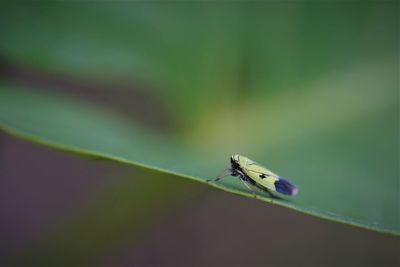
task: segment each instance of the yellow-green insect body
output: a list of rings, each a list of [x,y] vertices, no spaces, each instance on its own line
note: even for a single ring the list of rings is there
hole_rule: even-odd
[[[236,154],[231,156],[230,160],[231,164],[231,168],[213,180],[216,181],[221,179],[226,176],[230,175],[239,177],[245,186],[256,196],[254,190],[252,190],[251,186],[255,186],[267,192],[272,196],[271,191],[280,193],[284,195],[293,196],[298,193],[298,188],[290,182],[255,162],[246,157]]]
[[[255,162],[246,157],[238,155],[233,155],[231,158],[231,163],[233,168],[239,171],[248,176],[252,180],[258,184],[263,186],[271,190],[276,191],[275,182],[279,180],[279,176]]]

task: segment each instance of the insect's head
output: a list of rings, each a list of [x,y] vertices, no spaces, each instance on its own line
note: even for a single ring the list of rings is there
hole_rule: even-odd
[[[230,159],[232,167],[233,168],[235,169],[240,166],[240,156],[237,154],[233,154],[235,155],[232,155]]]
[[[241,157],[237,154],[235,154],[231,156],[231,163],[232,161],[239,162],[239,157]]]

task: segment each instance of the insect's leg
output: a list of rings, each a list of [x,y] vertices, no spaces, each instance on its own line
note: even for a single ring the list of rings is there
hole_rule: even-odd
[[[232,174],[232,170],[229,168],[225,170],[219,175],[215,178],[211,179],[207,179],[206,182],[214,181],[218,181],[223,178],[227,176],[233,175]]]
[[[256,193],[251,187],[244,177],[240,176],[240,181],[250,190],[254,197],[255,198],[257,197]]]

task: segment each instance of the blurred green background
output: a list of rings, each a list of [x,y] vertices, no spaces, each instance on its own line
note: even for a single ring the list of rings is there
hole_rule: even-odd
[[[399,2],[285,2],[268,2],[124,2],[3,4],[0,14],[0,123],[3,130],[34,142],[84,154],[103,156],[165,170],[170,174],[62,154],[1,134],[2,146],[0,204],[3,221],[0,232],[6,236],[0,244],[0,260],[11,266],[266,266],[352,266],[399,265],[399,238],[324,221],[258,201],[241,198],[189,181],[174,177],[173,173],[201,181],[216,175],[227,166],[231,153],[246,155],[295,182],[300,188],[299,196],[280,204],[305,212],[387,232],[400,232],[399,174]],[[222,187],[237,192],[246,192],[236,179],[221,182]]]

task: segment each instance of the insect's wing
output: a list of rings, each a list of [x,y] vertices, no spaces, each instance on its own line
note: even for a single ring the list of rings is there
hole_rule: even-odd
[[[259,165],[253,164],[252,165],[248,165],[242,168],[246,175],[255,182],[260,185],[270,190],[276,191],[275,184],[275,183],[278,179],[278,176],[267,169]]]
[[[297,187],[290,183],[290,182],[274,173],[263,167],[257,164],[253,163],[245,166],[243,170],[248,177],[258,184],[270,190],[286,195],[297,195],[298,191]]]

